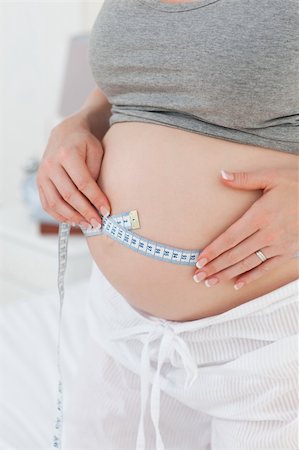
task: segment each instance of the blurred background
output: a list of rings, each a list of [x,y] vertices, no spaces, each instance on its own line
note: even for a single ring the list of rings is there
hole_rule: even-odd
[[[53,450],[53,438],[56,433],[58,383],[57,356],[59,313],[59,299],[57,283],[58,261],[58,223],[42,210],[36,185],[35,177],[38,166],[46,147],[51,129],[68,115],[78,110],[89,93],[96,86],[92,77],[87,56],[89,34],[103,2],[99,1],[6,1],[0,0],[0,356],[0,450]],[[87,332],[84,316],[88,282],[92,262],[84,236],[78,227],[79,234],[71,234],[68,249],[68,261],[66,270],[62,330],[61,353],[65,403],[68,399],[68,389],[78,366],[79,357]]]
[[[103,2],[99,1],[2,1],[0,3],[0,254],[0,297],[2,302],[20,299],[25,296],[47,292],[56,290],[57,266],[57,232],[53,222],[50,228],[51,218],[41,210],[35,184],[35,175],[39,160],[44,152],[51,129],[65,117],[78,109],[95,85],[87,60],[87,49],[89,33]],[[85,240],[81,233],[70,237],[68,264],[66,275],[66,284],[84,280],[88,277],[91,263]]]

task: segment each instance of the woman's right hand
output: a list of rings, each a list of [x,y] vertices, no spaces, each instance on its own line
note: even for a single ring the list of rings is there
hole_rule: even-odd
[[[111,210],[109,202],[106,196],[95,181],[99,175],[104,152],[101,143],[91,132],[87,122],[78,113],[67,118],[52,129],[47,145],[39,166],[36,179],[42,206],[45,211],[60,222],[66,222],[73,225],[79,224],[85,228],[89,225],[96,227],[102,222],[97,210],[104,216],[109,215]]]

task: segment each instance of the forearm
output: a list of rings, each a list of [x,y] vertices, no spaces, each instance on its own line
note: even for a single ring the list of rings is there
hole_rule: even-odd
[[[97,86],[88,96],[83,104],[80,109],[67,118],[66,120],[71,119],[76,119],[81,123],[87,126],[94,135],[101,141],[104,136],[109,128],[109,119],[111,115],[111,104],[109,103],[107,98],[101,90]]]

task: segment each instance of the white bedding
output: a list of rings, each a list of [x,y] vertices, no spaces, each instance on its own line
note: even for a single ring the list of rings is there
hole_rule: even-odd
[[[56,349],[58,329],[59,305],[58,291],[30,298],[23,298],[0,306],[0,450],[51,450],[56,415],[57,382],[58,378],[56,360]],[[67,388],[76,371],[77,363],[84,340],[87,334],[84,312],[87,285],[87,281],[70,286],[66,284],[63,311],[62,339],[63,345],[61,350],[64,390],[64,399],[68,394]]]

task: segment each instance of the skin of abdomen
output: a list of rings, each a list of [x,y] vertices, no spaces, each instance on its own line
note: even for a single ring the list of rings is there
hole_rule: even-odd
[[[134,232],[147,238],[173,246],[188,249],[203,249],[246,212],[251,205],[263,194],[261,190],[246,191],[234,189],[224,185],[220,179],[220,170],[247,171],[263,168],[295,167],[296,155],[275,150],[232,142],[166,126],[140,122],[121,122],[112,125],[102,140],[104,152],[98,183],[109,199],[113,215],[137,208],[141,227]],[[129,249],[105,235],[86,238],[92,256],[100,270],[117,291],[133,306],[146,313],[170,320],[181,321],[193,320],[218,314],[273,290],[298,278],[298,261],[294,259],[271,271],[236,292],[233,286],[235,278],[227,280],[209,288],[203,283],[195,283],[192,277],[197,267],[182,266],[150,258]]]

